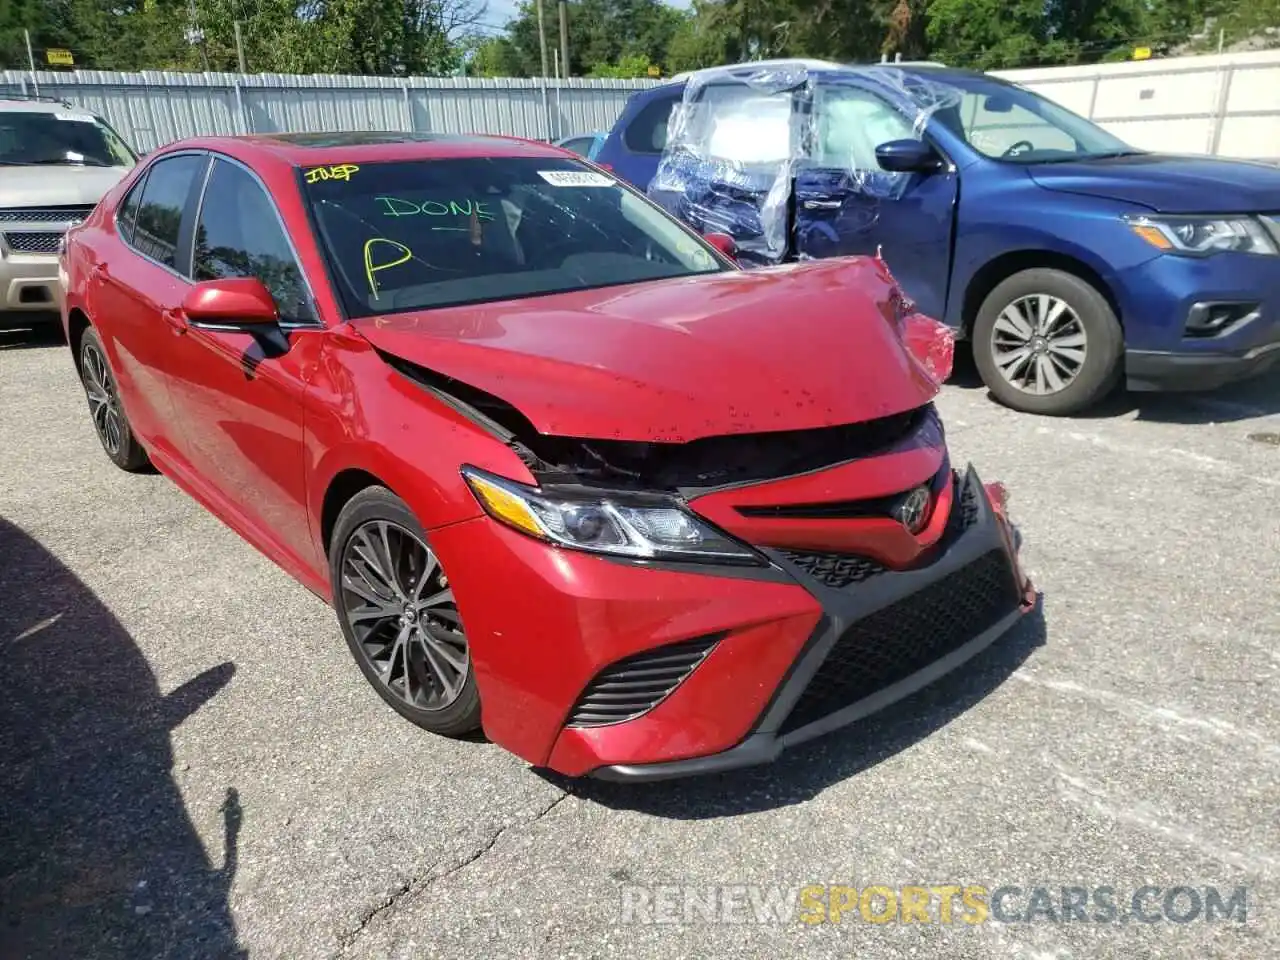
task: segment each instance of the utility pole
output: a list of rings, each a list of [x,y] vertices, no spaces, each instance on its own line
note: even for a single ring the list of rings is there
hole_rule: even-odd
[[[566,79],[570,76],[569,62],[568,23],[568,9],[567,0],[559,0],[559,11],[560,46],[561,74]]]
[[[34,57],[29,30],[23,30],[30,70],[35,96],[39,97],[39,88]]]
[[[247,68],[241,33],[241,25],[239,20],[233,22],[234,37],[238,60],[239,70],[241,74],[247,74]]]
[[[549,61],[545,30],[544,7],[544,0],[536,0],[537,17],[541,57],[541,73],[543,78],[547,78],[549,74]]]

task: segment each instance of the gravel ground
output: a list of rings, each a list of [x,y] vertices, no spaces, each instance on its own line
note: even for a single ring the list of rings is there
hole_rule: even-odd
[[[627,787],[549,780],[491,744],[433,739],[397,718],[360,679],[329,610],[160,476],[125,476],[101,454],[63,347],[0,334],[0,958],[221,957],[283,958],[730,957],[1178,958],[1250,960],[1280,955],[1274,900],[1280,868],[1280,446],[1250,435],[1280,434],[1280,377],[1203,398],[1128,398],[1093,418],[1061,421],[1012,414],[965,377],[941,396],[956,462],[973,459],[985,479],[1006,480],[1044,608],[967,669],[878,717],[796,751],[769,768],[702,781]],[[1113,887],[1122,909],[1140,886],[1247,889],[1247,920],[1115,922],[868,923],[855,908],[838,923],[802,923],[798,891],[807,884],[1020,886],[1005,912],[1027,911],[1031,887],[1045,887],[1060,908],[1062,886]],[[683,913],[686,891],[704,899],[719,892],[745,897],[745,913]]]

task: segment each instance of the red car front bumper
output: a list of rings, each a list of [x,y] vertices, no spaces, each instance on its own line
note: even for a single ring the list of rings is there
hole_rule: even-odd
[[[865,558],[759,548],[773,565],[762,569],[718,568],[689,564],[643,565],[549,547],[483,518],[431,531],[432,541],[450,575],[469,638],[488,737],[527,760],[565,774],[627,780],[665,779],[768,762],[788,747],[842,726],[903,698],[965,662],[993,642],[1034,606],[1034,590],[1019,566],[1014,532],[1005,518],[1002,487],[982,484],[973,468],[953,478],[946,529],[930,551],[909,569],[895,570]]]

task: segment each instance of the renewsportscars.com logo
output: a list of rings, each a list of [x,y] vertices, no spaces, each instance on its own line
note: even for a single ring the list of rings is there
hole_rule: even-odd
[[[1248,917],[1248,887],[1222,889],[1212,886],[1144,886],[1129,890],[1114,886],[1037,886],[955,884],[893,886],[881,885],[854,886],[813,884],[796,887],[739,884],[624,886],[620,896],[620,923],[691,925],[700,923],[737,924],[838,923],[976,925],[996,921],[1001,923],[1178,924],[1231,921],[1244,924]]]

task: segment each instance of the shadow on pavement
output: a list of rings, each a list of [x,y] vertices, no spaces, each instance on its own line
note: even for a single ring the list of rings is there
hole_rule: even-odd
[[[950,723],[1002,685],[1047,638],[1042,597],[1034,610],[985,652],[929,687],[867,719],[786,752],[773,764],[715,775],[645,784],[621,784],[590,779],[570,780],[539,770],[541,775],[580,798],[597,802],[610,808],[634,810],[667,818],[695,820],[765,811],[809,800],[830,786],[857,775],[921,741]]]
[[[59,323],[40,325],[32,328],[0,329],[0,350],[48,347],[62,347],[65,343],[62,329]]]
[[[230,662],[208,670],[164,697],[135,642],[92,592],[36,541],[0,517],[0,958],[79,958],[242,958],[226,901],[236,865],[236,843],[242,815],[236,791],[228,789],[222,810],[225,824],[223,866],[211,866],[171,775],[170,731],[218,693],[235,673]]]
[[[1094,408],[1070,419],[1087,421],[1112,419],[1133,415],[1140,421],[1187,425],[1240,422],[1280,414],[1280,369],[1212,391],[1194,392],[1131,392],[1119,388]],[[955,368],[947,383],[962,390],[981,391],[994,403],[981,380],[969,349],[956,349]]]

